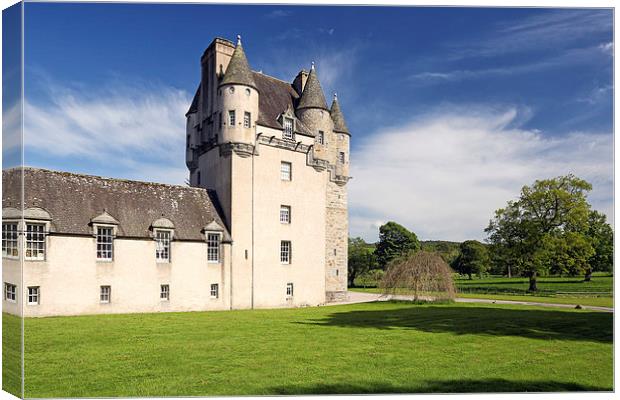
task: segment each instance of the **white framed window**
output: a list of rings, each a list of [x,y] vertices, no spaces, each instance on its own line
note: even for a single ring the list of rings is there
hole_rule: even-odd
[[[220,263],[220,251],[221,233],[207,233],[207,261],[210,263]]]
[[[5,282],[4,285],[4,299],[7,301],[12,302],[16,302],[17,300],[17,286],[13,284]]]
[[[28,260],[45,260],[45,224],[27,223],[26,226],[26,253],[25,258]]]
[[[160,287],[160,300],[163,301],[169,301],[170,297],[170,289],[168,284],[161,284]]]
[[[155,231],[156,253],[155,252],[157,262],[170,262],[170,251],[171,231],[167,230],[163,230],[157,229]]]
[[[38,286],[32,286],[27,288],[28,290],[28,305],[38,305],[40,302],[40,287]]]
[[[9,258],[17,258],[19,254],[18,249],[18,232],[17,228],[18,226],[17,222],[2,223],[2,256]]]
[[[293,119],[291,118],[284,118],[283,125],[283,138],[293,140],[294,138],[294,126]]]
[[[213,298],[219,298],[219,284],[211,284],[210,287],[210,297]]]
[[[235,126],[236,122],[235,110],[230,110],[229,112],[228,110],[229,124],[232,128],[233,127]]]
[[[282,264],[290,264],[291,258],[291,242],[289,241],[283,241],[285,240],[281,241],[280,254],[280,260]]]
[[[281,162],[281,180],[287,181],[291,181],[292,179],[292,166],[290,162],[283,162],[285,161]]]
[[[97,226],[96,239],[96,256],[97,260],[107,261],[111,261],[113,258],[113,227],[103,226]]]
[[[110,303],[111,299],[111,286],[100,286],[100,303]]]
[[[286,205],[281,205],[280,210],[280,223],[285,224],[290,224],[291,220],[291,207]]]
[[[251,113],[249,112],[244,112],[244,128],[250,128],[251,126]]]
[[[339,152],[338,159],[341,164],[344,164],[345,162],[345,153],[343,152]]]
[[[294,294],[294,284],[292,283],[287,283],[286,288],[286,297],[288,298],[292,298]]]
[[[317,139],[318,143],[324,145],[325,143],[324,132],[319,130]]]

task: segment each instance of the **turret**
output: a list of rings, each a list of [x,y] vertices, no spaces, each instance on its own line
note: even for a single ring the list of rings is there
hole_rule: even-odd
[[[254,145],[256,125],[259,109],[259,93],[254,78],[243,49],[240,36],[237,36],[237,44],[223,76],[218,87],[219,113],[218,120],[214,122],[221,127],[218,143],[222,144],[229,143],[240,143]]]
[[[310,71],[307,76],[300,99],[296,108],[296,114],[299,119],[315,136],[314,158],[326,160],[331,160],[329,148],[330,143],[334,140],[333,133],[333,123],[329,113],[323,91],[320,84],[313,61]],[[303,82],[302,77],[302,73],[299,74],[300,82]]]
[[[350,133],[345,121],[343,114],[342,114],[336,93],[334,93],[333,101],[330,109],[330,113],[334,128],[333,128],[336,140],[336,171],[337,175],[345,176],[345,177],[349,175],[349,149]]]

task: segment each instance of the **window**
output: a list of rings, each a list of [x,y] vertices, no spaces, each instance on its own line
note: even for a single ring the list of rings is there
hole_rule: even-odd
[[[291,210],[291,206],[281,205],[280,210],[280,222],[284,224],[290,224]]]
[[[230,88],[229,86],[229,91],[232,95],[235,91],[235,88],[232,86]]]
[[[319,131],[317,141],[318,139],[318,143],[323,145],[325,144],[324,137],[324,133],[323,131]]]
[[[291,170],[292,168],[291,163],[287,162],[281,162],[281,180],[290,181],[291,181]]]
[[[228,113],[229,117],[229,125],[232,127],[234,127],[236,123],[235,112],[234,110],[230,110]]]
[[[201,173],[199,170],[197,173],[197,185],[200,185],[201,183]]]
[[[37,285],[36,287],[28,287],[28,304],[31,305],[38,305],[40,300],[40,289]]]
[[[289,241],[281,241],[280,256],[280,260],[282,264],[290,264],[291,254],[291,242]]]
[[[244,112],[244,128],[250,128],[251,126],[251,113],[247,112]]]
[[[248,88],[246,88],[245,91],[246,95],[249,96],[251,95],[251,90]]]
[[[345,153],[343,152],[339,152],[339,156],[338,158],[340,163],[343,164],[345,163]]]
[[[167,230],[156,230],[156,234],[155,238],[156,242],[156,260],[159,262],[170,262],[170,240],[171,232]]]
[[[18,257],[18,240],[17,223],[3,223],[2,228],[2,257]]]
[[[283,138],[292,140],[294,139],[293,126],[293,119],[291,118],[284,118],[284,125]]]
[[[218,298],[219,296],[219,284],[211,284],[210,287],[210,297],[213,298]]]
[[[96,241],[97,251],[97,260],[112,260],[113,256],[113,227],[108,227],[98,226],[97,229]]]
[[[219,233],[207,233],[207,248],[208,262],[213,263],[220,263],[220,237],[221,237]]]
[[[26,224],[26,259],[31,260],[45,260],[45,224]]]
[[[218,114],[218,128],[221,129],[222,125],[222,115],[220,111]]]
[[[111,299],[111,287],[109,286],[100,286],[100,303],[110,303]]]
[[[13,284],[5,282],[4,287],[5,288],[4,293],[4,299],[11,302],[16,302],[17,297],[16,292],[17,294],[17,286]]]
[[[294,291],[294,287],[293,283],[287,283],[286,288],[286,297],[288,298],[292,298],[293,296]]]
[[[160,300],[163,301],[169,301],[170,295],[169,285],[167,284],[164,284],[160,285]]]

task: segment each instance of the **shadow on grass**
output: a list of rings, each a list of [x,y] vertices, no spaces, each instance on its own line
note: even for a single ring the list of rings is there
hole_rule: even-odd
[[[361,384],[325,384],[278,387],[270,388],[269,391],[279,395],[310,394],[369,394],[412,393],[469,393],[484,392],[488,393],[499,392],[566,392],[589,391],[609,391],[613,389],[578,384],[570,382],[544,381],[511,381],[503,379],[483,379],[479,380],[440,380],[423,382],[416,386],[410,385],[392,385],[388,383],[372,382]]]
[[[329,326],[387,329],[413,329],[426,332],[452,333],[460,335],[475,334],[502,336],[517,336],[529,338],[603,342],[604,343],[613,343],[613,314],[597,312],[576,312],[539,309],[519,309],[484,307],[469,307],[442,305],[415,306],[405,304],[400,308],[390,309],[349,311],[332,313],[325,318],[308,322],[297,322],[295,323]]]

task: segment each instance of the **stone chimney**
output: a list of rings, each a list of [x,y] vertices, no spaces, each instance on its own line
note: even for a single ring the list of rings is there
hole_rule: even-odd
[[[306,83],[308,76],[308,72],[302,69],[297,75],[293,82],[293,86],[297,93],[301,96],[302,93]]]

